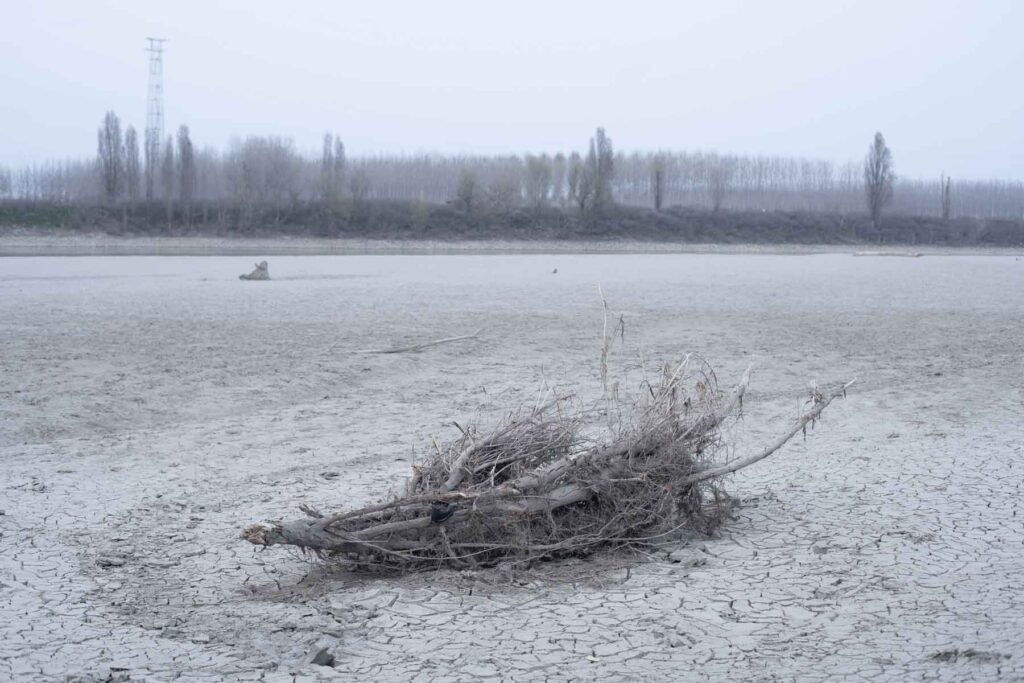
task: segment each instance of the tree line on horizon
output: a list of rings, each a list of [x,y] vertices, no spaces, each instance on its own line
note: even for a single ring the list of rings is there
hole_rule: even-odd
[[[169,217],[176,211],[188,218],[196,205],[228,205],[243,213],[273,207],[284,210],[299,203],[318,203],[328,208],[350,208],[376,199],[452,205],[466,211],[509,211],[521,207],[555,207],[593,213],[613,204],[654,208],[679,207],[713,211],[777,211],[843,214],[868,213],[876,227],[884,210],[903,215],[950,218],[963,217],[1019,220],[1024,218],[1024,182],[1012,181],[953,181],[945,176],[933,181],[896,178],[892,154],[880,132],[875,135],[864,161],[835,164],[828,161],[783,157],[725,155],[712,152],[616,152],[604,128],[598,128],[585,153],[510,155],[382,155],[348,158],[342,138],[326,133],[320,155],[301,155],[291,139],[274,136],[253,136],[233,141],[225,151],[193,145],[190,128],[183,126],[161,141],[142,141],[132,125],[123,129],[117,114],[108,111],[98,129],[96,158],[35,165],[16,169],[0,167],[0,200],[119,206],[162,206]]]

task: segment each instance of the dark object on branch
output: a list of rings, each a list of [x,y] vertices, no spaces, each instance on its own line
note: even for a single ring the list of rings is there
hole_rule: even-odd
[[[455,503],[451,503],[443,501],[436,501],[431,504],[431,521],[436,524],[440,524],[451,518],[459,506]]]
[[[588,554],[601,548],[651,544],[686,528],[710,534],[724,518],[728,500],[720,486],[721,477],[766,458],[820,417],[821,412],[853,383],[840,384],[828,392],[813,389],[796,422],[774,442],[756,454],[723,462],[715,456],[727,453],[719,433],[724,422],[740,413],[750,370],[727,396],[718,390],[715,375],[705,363],[692,369],[688,360],[664,369],[656,381],[642,383],[641,399],[624,408],[606,398],[605,408],[627,412],[608,440],[597,443],[581,433],[586,417],[594,414],[567,398],[558,398],[536,408],[513,413],[487,436],[470,429],[415,469],[403,496],[357,510],[245,528],[241,537],[255,545],[293,545],[364,568],[384,566],[408,571],[446,565],[460,568],[515,561]]]

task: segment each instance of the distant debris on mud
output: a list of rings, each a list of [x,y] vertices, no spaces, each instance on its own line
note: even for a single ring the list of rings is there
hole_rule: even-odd
[[[120,567],[125,565],[126,561],[124,557],[114,556],[101,556],[96,559],[96,565],[102,568]]]
[[[239,276],[239,280],[270,280],[268,265],[267,261],[264,260],[256,264],[254,270],[248,274],[243,274]]]
[[[903,257],[918,258],[925,255],[921,252],[882,251],[859,251],[852,254],[857,257],[875,256],[896,257]]]
[[[956,648],[939,651],[931,655],[932,660],[943,662],[956,662],[962,660],[980,663],[993,664],[1012,658],[1010,655],[997,652],[977,650],[973,648],[969,648],[961,650]]]

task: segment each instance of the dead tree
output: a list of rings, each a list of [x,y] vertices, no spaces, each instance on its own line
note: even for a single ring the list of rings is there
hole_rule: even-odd
[[[874,230],[878,233],[883,208],[892,200],[895,177],[891,152],[887,145],[881,132],[876,132],[874,139],[864,163],[864,184],[868,208]]]
[[[722,477],[765,459],[817,421],[825,409],[853,383],[845,383],[828,390],[812,390],[798,418],[766,447],[746,457],[723,460],[722,425],[740,413],[749,380],[749,368],[732,392],[719,392],[714,374],[706,364],[691,364],[690,358],[663,369],[656,380],[644,382],[642,395],[628,411],[628,417],[603,440],[582,436],[591,411],[575,407],[572,397],[556,397],[537,407],[515,411],[489,433],[460,428],[461,436],[416,466],[402,494],[380,503],[354,510],[325,514],[303,505],[306,518],[247,527],[241,537],[257,546],[292,545],[365,568],[380,567],[413,570],[445,565],[460,568],[586,554],[602,548],[645,545],[668,539],[685,528],[709,534],[724,518],[729,505],[721,484]]]
[[[951,215],[951,177],[944,177],[940,179],[941,201],[941,214],[944,222],[949,222]]]

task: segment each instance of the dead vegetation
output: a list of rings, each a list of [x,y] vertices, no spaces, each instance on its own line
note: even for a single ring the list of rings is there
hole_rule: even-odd
[[[723,520],[727,506],[721,477],[766,458],[818,419],[824,409],[853,383],[849,381],[826,390],[812,389],[795,422],[772,443],[748,457],[728,460],[721,428],[740,415],[750,376],[749,368],[731,391],[722,391],[714,371],[704,362],[688,356],[681,362],[669,365],[641,383],[638,398],[628,401],[606,391],[599,408],[586,408],[575,396],[546,396],[534,405],[512,411],[491,431],[459,427],[459,437],[444,445],[434,442],[434,450],[413,472],[403,491],[378,504],[328,515],[304,505],[305,518],[246,527],[242,538],[259,546],[290,545],[349,562],[358,568],[384,567],[409,571],[444,566],[463,568],[587,554],[602,548],[648,545],[669,539],[684,529],[710,534]],[[602,380],[606,385],[607,329],[602,350]]]

